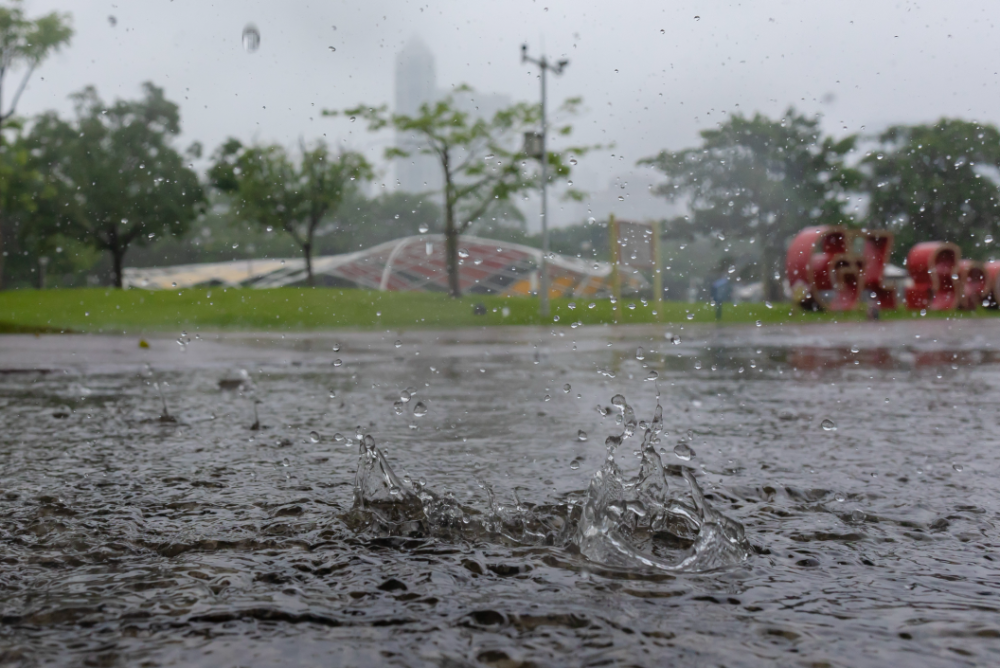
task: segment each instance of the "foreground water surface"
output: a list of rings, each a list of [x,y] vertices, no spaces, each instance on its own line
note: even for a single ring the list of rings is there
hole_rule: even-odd
[[[911,322],[806,328],[582,328],[301,335],[234,335],[151,339],[146,349],[132,337],[0,337],[0,665],[201,666],[342,665],[470,666],[603,665],[992,665],[1000,661],[1000,554],[996,549],[1000,338],[993,322]]]

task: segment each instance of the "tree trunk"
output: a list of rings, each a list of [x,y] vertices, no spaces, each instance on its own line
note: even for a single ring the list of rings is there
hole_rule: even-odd
[[[763,231],[757,239],[761,247],[761,277],[763,298],[767,301],[772,302],[784,301],[784,293],[781,280],[775,280],[775,273],[779,266],[780,249],[780,235],[773,231],[770,236],[767,231]]]
[[[2,201],[0,201],[0,290],[4,290],[4,269],[5,265],[3,229],[3,214]]]
[[[312,243],[313,242],[309,241],[304,243],[302,247],[304,255],[307,274],[307,284],[310,288],[314,286],[314,278],[311,259]]]
[[[123,260],[126,249],[115,246],[110,249],[112,255],[113,265],[113,273],[114,287],[119,289],[123,288]]]
[[[458,259],[458,245],[459,237],[454,218],[454,207],[452,203],[446,201],[445,241],[446,247],[446,264],[448,276],[449,293],[452,298],[461,298],[461,292]]]

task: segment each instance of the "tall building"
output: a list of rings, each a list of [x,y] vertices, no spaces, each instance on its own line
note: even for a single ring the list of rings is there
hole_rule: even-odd
[[[395,113],[415,115],[422,104],[433,102],[437,97],[434,56],[424,42],[417,37],[413,37],[407,45],[397,54],[395,74]],[[421,143],[419,137],[406,133],[397,133],[397,145],[413,154],[409,157],[397,159],[395,167],[400,189],[410,192],[422,192],[440,189],[441,179],[435,160],[432,156],[417,154]]]
[[[397,55],[395,75],[395,113],[417,115],[422,104],[431,104],[451,94],[450,90],[437,89],[434,56],[425,43],[415,35]],[[417,154],[422,144],[420,137],[409,133],[397,133],[397,146],[412,153],[410,157],[397,159],[395,164],[396,176],[401,190],[411,192],[441,191],[442,183],[440,168],[434,156]],[[460,92],[453,96],[456,108],[475,117],[491,118],[499,110],[508,107],[511,103],[510,96],[482,92]]]

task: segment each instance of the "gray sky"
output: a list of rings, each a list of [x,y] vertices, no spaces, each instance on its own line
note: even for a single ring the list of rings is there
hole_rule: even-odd
[[[565,75],[549,81],[552,101],[581,94],[587,104],[572,142],[614,143],[616,148],[586,157],[576,185],[596,189],[635,170],[634,161],[665,148],[680,149],[697,142],[697,131],[721,121],[730,110],[778,115],[791,104],[808,113],[822,113],[827,131],[838,134],[952,116],[1000,123],[1000,3],[994,1],[926,2],[835,1],[675,2],[576,0],[307,1],[303,0],[26,0],[29,16],[55,9],[72,13],[76,35],[70,47],[44,64],[26,92],[19,111],[25,115],[52,108],[69,113],[68,93],[93,83],[105,99],[138,96],[140,82],[150,80],[166,88],[167,96],[181,104],[185,141],[201,140],[209,153],[227,136],[287,144],[323,136],[379,157],[388,137],[376,138],[347,121],[320,118],[320,109],[392,102],[394,55],[410,37],[418,33],[435,53],[439,87],[466,82],[483,91],[509,94],[516,100],[537,100],[537,72],[519,62],[519,44],[571,60]],[[248,55],[241,46],[241,31],[252,21],[262,34],[259,51]]]

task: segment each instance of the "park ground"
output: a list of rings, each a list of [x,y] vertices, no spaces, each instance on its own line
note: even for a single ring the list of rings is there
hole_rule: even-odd
[[[339,329],[378,329],[449,328],[518,325],[549,325],[564,327],[610,324],[617,320],[609,299],[554,299],[551,316],[544,318],[538,314],[538,301],[532,298],[471,295],[456,300],[439,293],[402,293],[329,288],[281,288],[261,290],[216,287],[163,291],[92,289],[19,290],[0,292],[0,333],[65,332],[113,333],[247,331],[293,331]],[[722,324],[798,324],[864,321],[867,316],[863,311],[843,313],[808,313],[788,304],[745,303],[724,306]],[[708,323],[716,320],[714,307],[705,303],[665,302],[658,315],[654,304],[625,298],[617,321],[624,324],[663,323]],[[925,317],[950,318],[997,317],[997,311],[958,312],[922,314],[901,309],[881,312],[882,319],[891,320]]]

